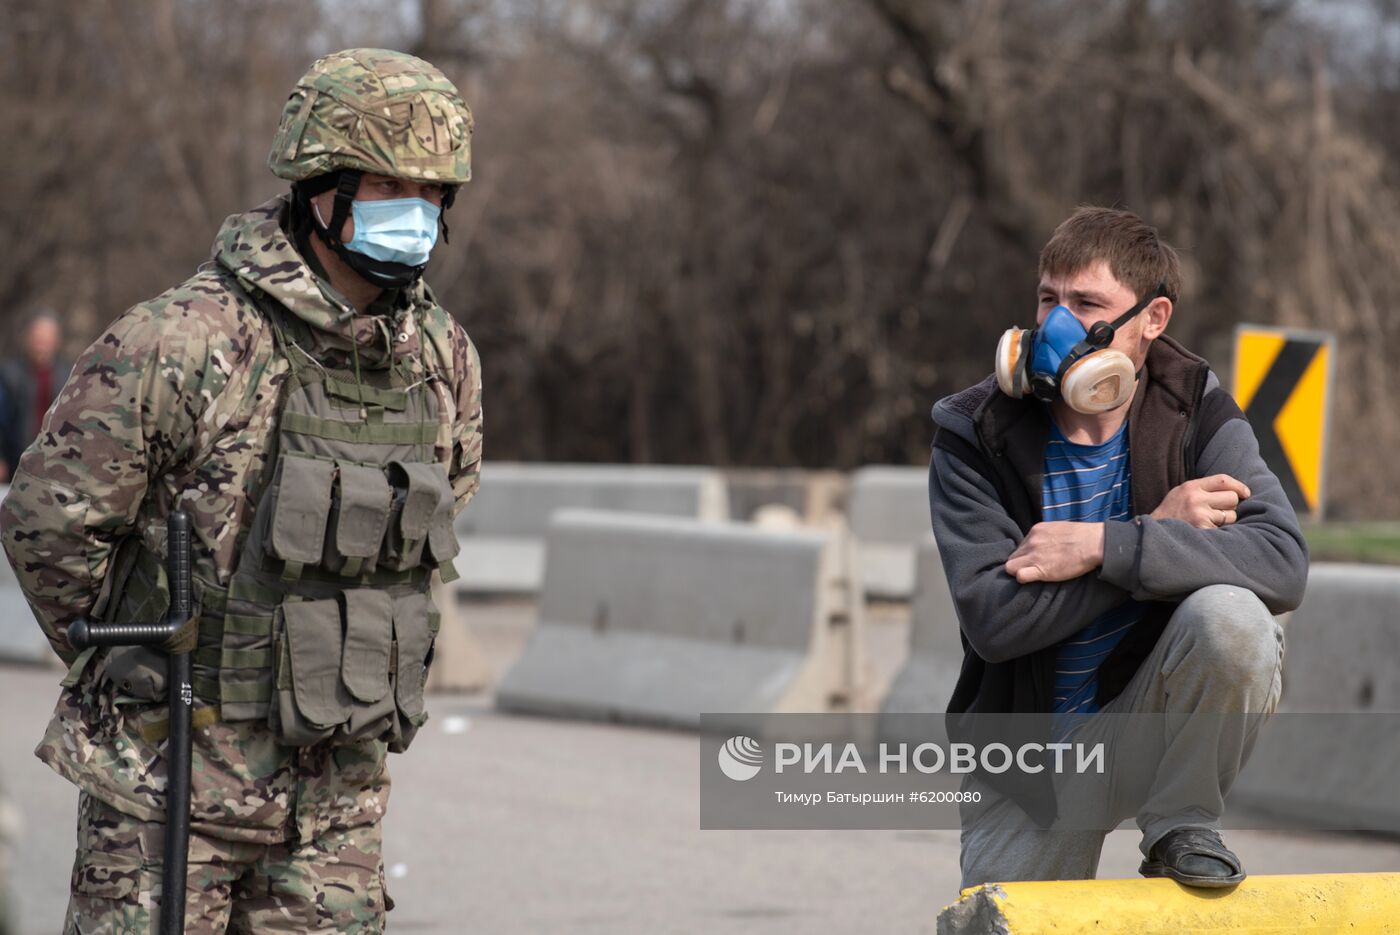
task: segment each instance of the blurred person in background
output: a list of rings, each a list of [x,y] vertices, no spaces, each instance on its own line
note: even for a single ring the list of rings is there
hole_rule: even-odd
[[[20,456],[39,432],[43,417],[69,378],[69,362],[58,355],[63,343],[63,328],[56,316],[47,312],[39,312],[29,318],[20,333],[20,353],[13,354],[0,364],[0,375],[10,406],[10,413],[3,444],[4,461],[13,468],[20,460]]]
[[[1104,787],[1076,776],[1050,790],[1036,777],[973,775],[967,782],[984,800],[963,808],[961,863],[964,888],[991,881],[1094,878],[1106,830],[1135,815],[1142,833],[1143,873],[1201,887],[1233,886],[1244,878],[1243,866],[1218,835],[1224,798],[1280,694],[1284,633],[1273,617],[1300,604],[1307,575],[1307,549],[1289,500],[1263,460],[1251,426],[1205,361],[1164,334],[1180,293],[1180,260],[1155,229],[1128,211],[1083,207],[1060,225],[1042,251],[1036,329],[1008,329],[997,350],[994,376],[937,404],[930,486],[932,522],[963,636],[966,657],[948,710],[955,714],[1044,714],[1076,729],[1075,740],[1107,739],[1108,752],[1142,742],[1127,768]],[[1168,716],[1127,735],[1121,718],[1093,718],[1096,713]],[[1065,807],[1097,828],[1046,829]]]
[[[6,478],[18,461],[21,454],[37,434],[46,412],[66,382],[70,371],[70,364],[60,356],[63,336],[61,326],[56,316],[46,311],[40,311],[27,320],[20,334],[18,354],[9,356],[0,365],[0,380],[3,384],[8,405],[8,417],[0,427],[3,432],[0,443],[0,453],[6,465]]]
[[[0,483],[7,483],[10,478],[15,461],[11,459],[8,453],[10,439],[14,432],[13,426],[15,418],[15,413],[10,395],[3,379],[0,379]]]
[[[0,537],[42,629],[70,671],[37,756],[80,788],[78,834],[65,932],[151,931],[157,901],[182,898],[189,932],[381,932],[391,903],[384,886],[381,824],[391,789],[385,753],[404,751],[425,719],[423,689],[438,621],[428,589],[435,571],[450,576],[457,547],[451,520],[477,490],[481,451],[480,364],[471,341],[421,279],[458,188],[469,180],[472,115],[456,88],[436,67],[411,55],[378,49],[352,49],[317,60],[286,101],[268,164],[291,190],[223,223],[209,260],[185,283],[124,313],[76,362],[74,380],[19,463],[0,515]],[[65,634],[75,619],[154,623],[171,601],[164,569],[165,518],[179,506],[192,518],[195,619],[165,649],[193,652],[194,748],[187,892],[160,895],[168,711],[162,653],[135,646],[75,652]]]

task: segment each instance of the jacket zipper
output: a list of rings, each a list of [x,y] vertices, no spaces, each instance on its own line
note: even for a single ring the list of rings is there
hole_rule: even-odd
[[[1191,410],[1182,414],[1187,416],[1188,422],[1181,449],[1181,459],[1184,471],[1183,478],[1189,480],[1196,478],[1196,467],[1190,456],[1199,421],[1205,386],[1209,376],[1209,367],[1202,365],[1199,370],[1193,394]]]

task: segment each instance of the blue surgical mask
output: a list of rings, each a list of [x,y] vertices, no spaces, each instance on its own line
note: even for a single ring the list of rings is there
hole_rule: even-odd
[[[355,200],[351,204],[354,233],[346,248],[376,260],[418,267],[426,264],[436,242],[441,208],[419,197],[381,200]]]

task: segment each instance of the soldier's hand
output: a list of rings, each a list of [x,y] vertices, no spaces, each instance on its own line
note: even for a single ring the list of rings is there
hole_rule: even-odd
[[[1219,474],[1186,482],[1172,489],[1157,508],[1150,514],[1153,519],[1178,519],[1200,529],[1216,528],[1236,522],[1238,503],[1251,495],[1249,488],[1242,482],[1226,474]]]
[[[1005,571],[1020,583],[1066,581],[1082,576],[1102,564],[1104,541],[1104,523],[1065,521],[1040,522],[1032,527],[1025,538],[1005,563]]]

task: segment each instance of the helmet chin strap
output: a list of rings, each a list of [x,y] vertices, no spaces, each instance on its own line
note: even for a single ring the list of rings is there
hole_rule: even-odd
[[[343,169],[335,183],[336,194],[330,224],[324,221],[313,195],[322,192],[305,192],[306,197],[311,207],[314,220],[312,227],[322,242],[355,272],[371,284],[386,288],[397,288],[411,285],[421,277],[426,265],[416,266],[377,260],[347,248],[338,236],[351,212],[351,205],[358,191],[362,173]]]

